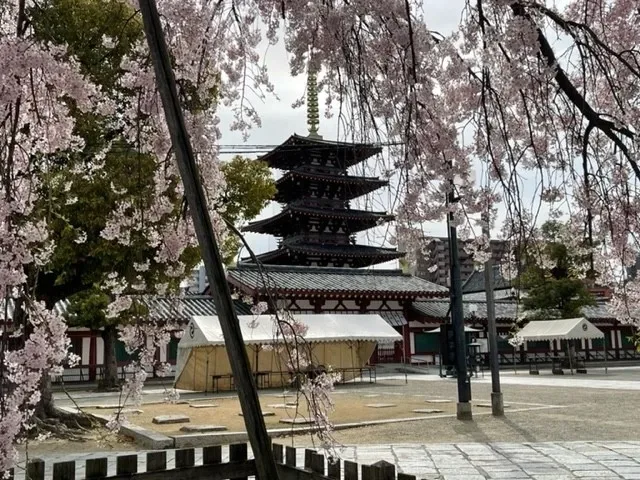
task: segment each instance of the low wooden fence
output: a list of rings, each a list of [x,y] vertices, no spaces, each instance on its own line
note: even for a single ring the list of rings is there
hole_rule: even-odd
[[[108,477],[108,458],[86,459],[84,478],[76,475],[77,466],[75,461],[59,462],[53,465],[53,480],[75,480],[80,478],[118,480],[133,479],[150,480],[245,480],[257,474],[254,460],[248,458],[248,444],[235,444],[229,446],[229,461],[222,463],[222,446],[203,447],[202,465],[195,466],[195,449],[175,450],[175,467],[167,470],[167,450],[148,452],[146,456],[146,472],[138,473],[138,454],[121,455],[115,458],[116,474]],[[330,480],[334,479],[355,480],[416,480],[416,476],[396,472],[393,464],[383,461],[370,465],[361,465],[347,460],[328,463],[323,455],[309,449],[304,449],[304,465],[296,466],[297,452],[295,448],[274,443],[273,452],[279,470],[280,480]],[[25,475],[27,480],[45,480],[45,461],[35,460],[27,464]],[[8,478],[13,479],[15,474],[10,470]]]

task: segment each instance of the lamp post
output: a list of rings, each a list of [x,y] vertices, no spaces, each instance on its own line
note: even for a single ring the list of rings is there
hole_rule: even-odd
[[[458,393],[457,416],[459,420],[472,420],[470,380],[467,373],[467,362],[462,295],[462,288],[458,250],[457,231],[454,221],[453,212],[449,212],[447,218],[450,261],[450,290],[452,323],[454,332],[456,356],[455,364],[456,368]],[[447,205],[449,206],[458,201],[454,192],[454,181],[452,180],[450,185],[451,189],[447,197]]]

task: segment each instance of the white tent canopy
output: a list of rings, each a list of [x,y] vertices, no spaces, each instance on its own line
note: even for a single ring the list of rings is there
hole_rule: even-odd
[[[336,342],[348,340],[356,340],[386,342],[402,340],[402,336],[381,317],[375,314],[352,315],[312,314],[293,315],[293,319],[309,327],[304,337],[307,342]],[[224,345],[224,340],[220,324],[217,316],[194,316],[190,322],[179,344],[179,348],[206,346]],[[248,345],[270,344],[277,340],[279,333],[274,321],[274,317],[270,315],[250,316],[238,316],[244,342]]]
[[[343,379],[348,380],[362,374],[362,370],[375,350],[377,344],[402,340],[402,336],[380,316],[375,314],[361,315],[302,314],[292,317],[308,328],[304,336],[311,362],[316,365],[329,366],[343,374]],[[190,321],[178,345],[175,388],[207,391],[210,386],[215,390],[233,388],[232,378],[233,374],[219,321],[217,316],[194,316]],[[264,348],[282,341],[282,337],[272,315],[256,316],[238,316],[251,370],[266,376],[270,387],[286,386],[291,384],[291,372],[286,355],[280,348]]]
[[[518,332],[518,336],[527,341],[535,341],[561,339],[561,340],[584,339],[591,339],[604,338],[604,333],[584,318],[575,318],[573,319],[563,319],[539,321],[535,320],[530,321],[523,329]]]

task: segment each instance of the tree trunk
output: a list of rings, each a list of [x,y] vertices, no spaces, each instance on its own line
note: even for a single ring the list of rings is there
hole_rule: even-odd
[[[41,397],[36,409],[35,413],[38,418],[43,419],[56,416],[56,413],[53,395],[51,377],[48,372],[44,372],[40,380],[40,389]]]
[[[103,328],[102,336],[104,343],[104,357],[103,378],[99,385],[99,389],[110,390],[119,388],[117,361],[115,349],[117,338],[117,331],[115,325],[108,325]]]

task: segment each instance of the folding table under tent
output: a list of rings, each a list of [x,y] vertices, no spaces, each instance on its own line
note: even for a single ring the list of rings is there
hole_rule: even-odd
[[[545,320],[544,321],[532,320],[516,334],[526,341],[565,340],[588,339],[603,339],[605,366],[605,373],[608,373],[607,364],[607,356],[605,334],[591,323],[584,318]],[[569,355],[570,367],[573,374],[573,367],[571,364],[571,355]]]
[[[385,343],[402,340],[402,336],[378,314],[299,314],[293,318],[309,328],[303,338],[311,353],[311,360],[314,365],[322,365],[342,372],[344,380],[354,379],[358,371],[362,372],[374,351],[378,342]],[[190,321],[178,345],[175,387],[188,390],[207,391],[215,376],[217,389],[224,390],[233,388],[232,370],[228,358],[221,327],[217,316],[194,316]],[[286,385],[289,380],[286,351],[283,347],[283,341],[271,315],[249,316],[238,317],[251,368],[254,373],[268,375],[270,388]]]

